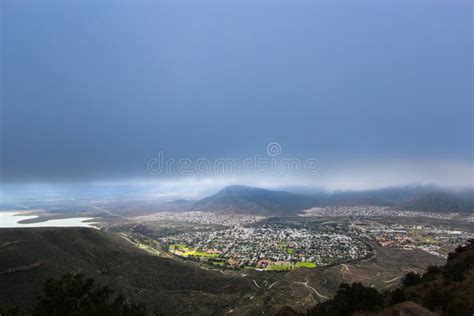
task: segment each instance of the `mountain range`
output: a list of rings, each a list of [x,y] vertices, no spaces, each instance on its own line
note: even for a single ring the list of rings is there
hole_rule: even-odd
[[[183,204],[192,211],[206,211],[218,213],[243,214],[257,214],[269,216],[290,216],[298,214],[303,210],[313,207],[356,205],[365,205],[386,206],[398,209],[425,212],[457,212],[474,213],[474,191],[469,189],[457,191],[448,190],[432,186],[428,186],[393,188],[367,191],[354,191],[329,193],[323,192],[299,194],[286,191],[276,191],[241,185],[232,185],[224,188],[215,194],[193,203]]]

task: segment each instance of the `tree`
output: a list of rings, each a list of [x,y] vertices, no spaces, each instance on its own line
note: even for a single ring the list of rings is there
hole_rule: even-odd
[[[134,304],[128,301],[121,295],[116,295],[115,291],[106,286],[96,285],[93,279],[86,278],[81,274],[67,274],[58,280],[50,279],[45,282],[43,289],[43,295],[38,298],[38,302],[34,309],[33,314],[40,316],[63,316],[82,316],[90,315],[117,316],[128,315],[133,316],[146,315],[146,309],[141,305]]]
[[[460,298],[456,297],[451,300],[448,304],[446,308],[446,315],[472,315],[469,305],[466,301]]]
[[[455,263],[446,268],[442,273],[443,276],[446,280],[454,282],[462,282],[464,279],[464,274],[468,267],[462,263]]]
[[[350,315],[354,312],[376,312],[384,307],[384,300],[382,295],[374,288],[366,287],[360,283],[354,283],[350,285],[346,283],[342,283],[339,288],[334,298],[328,301],[318,305],[313,310],[309,311],[309,315],[326,315],[324,316],[334,315],[341,316],[346,315]]]
[[[433,311],[439,310],[444,312],[448,303],[452,301],[453,297],[452,293],[448,290],[435,287],[428,290],[424,296],[423,299],[424,306]]]
[[[396,288],[390,295],[390,305],[395,305],[399,303],[405,302],[407,300],[406,297],[405,292],[400,288]]]
[[[21,311],[19,307],[0,307],[0,315],[3,316],[18,316],[27,315],[27,314]]]
[[[407,287],[415,285],[421,282],[421,275],[413,271],[411,271],[406,274],[403,280],[403,285]]]

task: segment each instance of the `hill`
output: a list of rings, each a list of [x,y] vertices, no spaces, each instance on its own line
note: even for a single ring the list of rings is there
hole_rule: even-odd
[[[441,315],[473,315],[474,311],[474,277],[474,240],[470,240],[467,245],[458,247],[452,254],[451,252],[445,265],[440,267],[435,266],[429,267],[425,273],[421,275],[412,273],[406,275],[401,288],[396,291],[389,294],[390,302],[405,301],[413,301]]]
[[[467,190],[460,192],[450,192],[442,191],[430,192],[414,199],[400,204],[399,207],[406,209],[415,211],[446,212],[459,212],[474,213],[474,192]]]
[[[366,205],[389,206],[395,208],[414,211],[427,212],[465,212],[470,213],[474,212],[474,191],[468,189],[457,191],[445,189],[430,185],[431,186],[415,186],[387,188],[375,190],[359,191],[348,191],[329,193],[323,196],[319,193],[319,200],[322,206],[357,205]]]
[[[327,194],[323,201],[323,205],[371,205],[388,206],[401,204],[413,200],[431,192],[438,191],[439,188],[432,186],[408,186],[406,187],[399,187],[385,188],[373,190],[355,191],[348,191],[336,192],[329,194]]]
[[[35,304],[45,281],[49,278],[59,279],[67,273],[80,273],[95,280],[97,284],[109,286],[130,301],[144,305],[158,314],[171,315],[223,315],[230,311],[235,315],[273,315],[281,306],[288,306],[302,312],[335,293],[340,282],[362,282],[380,289],[392,284],[404,273],[411,270],[422,271],[430,264],[441,264],[443,260],[420,250],[406,251],[394,248],[374,246],[376,255],[368,259],[319,269],[299,268],[286,273],[265,273],[249,270],[221,270],[191,261],[185,262],[176,258],[166,258],[150,254],[140,249],[118,234],[87,228],[30,228],[26,229],[0,229],[0,312],[2,307],[20,306],[23,310],[30,311]],[[154,253],[159,252],[160,248],[156,247]]]
[[[160,313],[167,314],[222,314],[258,291],[250,279],[205,270],[193,265],[174,260],[150,255],[134,246],[120,236],[88,228],[36,228],[32,229],[0,229],[0,299],[0,307],[19,306],[27,311],[34,305],[45,281],[49,278],[58,278],[67,273],[82,273],[97,280],[101,284],[110,286],[134,301],[141,302]]]
[[[312,194],[305,190],[305,195],[292,193],[287,191],[274,191],[253,187],[237,185],[232,185],[225,188],[213,195],[193,203],[187,201],[181,204],[182,208],[198,211],[207,211],[219,213],[244,214],[257,214],[269,216],[287,216],[296,215],[302,210],[317,206],[340,206],[371,205],[386,206],[398,209],[426,212],[474,212],[474,190],[454,191],[444,190],[434,186],[426,186],[391,188],[365,191],[349,191],[329,193],[319,192]]]
[[[373,288],[364,286],[360,283],[354,283],[350,285],[346,283],[342,284],[334,297],[326,302],[317,305],[307,312],[309,316],[330,315],[378,315],[382,316],[395,315],[445,315],[468,316],[474,313],[474,265],[474,240],[470,240],[467,245],[458,247],[455,252],[450,254],[445,266],[430,266],[423,275],[410,271],[403,279],[402,286],[390,292],[380,293]]]
[[[318,203],[315,198],[295,194],[285,191],[274,191],[253,187],[237,185],[232,185],[224,188],[212,196],[205,198],[197,202],[192,205],[192,210],[207,211],[222,213],[234,213],[270,215],[276,216],[295,215],[302,210],[314,206]]]

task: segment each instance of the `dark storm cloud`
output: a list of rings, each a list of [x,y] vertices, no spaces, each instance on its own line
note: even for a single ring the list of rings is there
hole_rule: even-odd
[[[285,152],[298,156],[315,156],[323,161],[363,159],[432,159],[472,163],[472,2],[376,2],[236,1],[121,2],[98,1],[1,1],[2,21],[2,179],[7,182],[124,178],[146,174],[146,161],[161,150],[170,156],[197,158],[233,157],[240,158],[263,151],[270,140],[283,144]]]

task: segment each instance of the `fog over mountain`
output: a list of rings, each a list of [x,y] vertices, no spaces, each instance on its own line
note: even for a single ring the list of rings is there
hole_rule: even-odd
[[[316,207],[371,205],[376,206],[385,206],[395,209],[425,212],[459,212],[474,213],[474,190],[470,189],[457,191],[452,191],[432,186],[391,188],[367,191],[325,192],[307,192],[303,195],[284,191],[273,191],[260,188],[238,185],[232,185],[224,188],[212,195],[190,205],[189,209],[195,211],[207,211],[228,214],[257,214],[269,216],[290,216],[300,214],[304,210]]]

